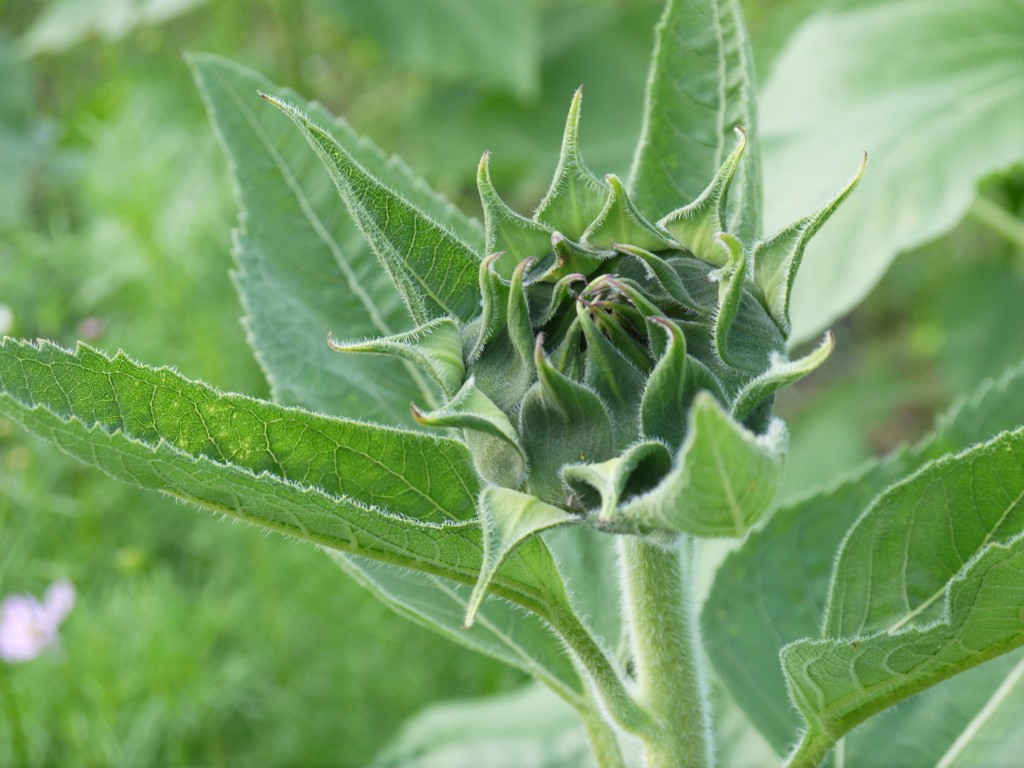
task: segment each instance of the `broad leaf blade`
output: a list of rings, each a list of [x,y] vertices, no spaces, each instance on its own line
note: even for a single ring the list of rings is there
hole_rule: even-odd
[[[411,368],[395,360],[343,357],[327,349],[326,336],[331,331],[340,338],[380,336],[412,327],[401,299],[348,215],[328,175],[316,160],[315,153],[283,115],[267,106],[258,96],[258,90],[284,93],[301,105],[301,98],[242,66],[212,55],[196,54],[188,58],[229,164],[240,208],[239,227],[235,234],[236,282],[245,309],[250,341],[270,382],[275,399],[324,412],[390,423],[409,423],[408,402],[423,393]],[[306,105],[315,118],[349,146],[366,168],[469,242],[482,243],[482,229],[412,175],[408,168],[356,135],[346,123],[334,119],[319,104]]]
[[[0,382],[5,400],[24,409],[43,408],[62,420],[77,419],[89,427],[96,425],[152,447],[164,442],[186,455],[202,456],[224,465],[234,465],[257,475],[266,471],[284,480],[428,522],[473,520],[479,483],[472,469],[468,452],[459,442],[422,433],[405,431],[323,416],[238,395],[222,394],[204,384],[189,381],[169,369],[149,369],[120,354],[112,359],[82,344],[74,354],[46,342],[38,346],[9,340],[0,344]]]
[[[973,768],[977,766],[1012,766],[1024,749],[1024,729],[1020,729],[1021,713],[1024,709],[1024,653],[1018,650],[968,671],[903,703],[890,714],[867,721],[846,737],[844,749],[846,764],[852,766],[898,766],[902,768]]]
[[[949,456],[927,465],[919,472],[886,490],[858,520],[847,535],[835,567],[829,606],[822,633],[827,637],[838,638],[861,636],[884,630],[891,632],[940,620],[943,598],[951,582],[962,574],[968,563],[991,544],[1004,542],[1024,531],[1024,431],[1009,433],[959,455]]]
[[[296,123],[329,171],[351,214],[403,298],[414,320],[421,324],[440,317],[452,317],[467,323],[478,313],[480,300],[478,281],[480,257],[464,240],[368,171],[331,133],[298,108],[265,94],[265,99],[279,108]]]
[[[760,232],[760,190],[755,81],[750,50],[740,4],[735,0],[669,0],[656,31],[656,47],[649,77],[643,128],[632,168],[629,191],[639,209],[653,221],[695,200],[714,178],[733,145],[733,128],[738,125],[746,130],[751,141],[733,181],[728,207],[727,230],[750,243]]]
[[[429,71],[445,77],[476,81],[512,91],[522,97],[533,97],[539,89],[541,39],[538,8],[527,0],[477,0],[471,4],[447,0],[329,0],[355,27],[379,41],[391,59],[421,71]]]
[[[884,460],[871,463],[833,487],[808,496],[775,511],[768,526],[752,532],[741,547],[730,555],[719,569],[702,617],[710,656],[716,670],[739,705],[778,751],[783,752],[795,739],[801,722],[791,706],[777,656],[783,646],[802,638],[819,636],[828,599],[830,577],[844,534],[879,493],[928,461],[1024,424],[1024,366],[1013,369],[997,382],[988,382],[938,421],[936,432],[914,448],[898,450]],[[902,707],[884,718],[898,730],[907,710]],[[859,740],[859,730],[847,736],[847,744]],[[944,685],[960,685],[958,679]]]
[[[1020,126],[1024,124],[1024,4],[1019,0],[906,0],[867,4],[848,1],[831,5],[804,23],[777,59],[761,99],[767,188],[765,216],[769,232],[801,217],[835,193],[865,149],[873,162],[858,191],[809,244],[794,289],[791,310],[794,342],[808,339],[857,304],[881,277],[897,253],[918,246],[952,229],[968,210],[980,179],[1024,160]]]
[[[783,648],[781,659],[795,703],[808,722],[810,731],[837,738],[866,718],[956,674],[1024,645],[1024,581],[1019,577],[1024,570],[1024,534],[1002,544],[991,544],[969,563],[951,582],[941,622],[922,629],[908,629],[892,633],[885,631],[867,637],[800,641]]]
[[[322,416],[237,395],[223,395],[204,385],[186,380],[168,369],[147,369],[120,355],[112,360],[82,345],[75,355],[45,342],[39,346],[7,340],[0,347],[0,410],[76,457],[126,482],[175,495],[208,508],[343,551],[473,584],[482,564],[482,539],[475,517],[475,496],[480,487],[464,445],[456,441]],[[554,561],[541,542],[528,542],[511,558],[495,577],[495,593],[507,595],[542,613],[548,605],[567,601]]]

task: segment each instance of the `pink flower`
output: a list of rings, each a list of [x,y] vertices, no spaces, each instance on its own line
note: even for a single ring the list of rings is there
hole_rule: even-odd
[[[58,628],[74,606],[76,595],[73,585],[67,580],[60,580],[51,585],[47,590],[41,603],[30,595],[12,595],[6,598],[0,606],[0,658],[10,663],[24,662],[36,657],[45,649],[59,643]]]

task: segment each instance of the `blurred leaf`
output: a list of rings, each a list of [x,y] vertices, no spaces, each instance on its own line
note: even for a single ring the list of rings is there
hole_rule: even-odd
[[[34,144],[32,127],[30,122],[31,102],[27,67],[19,59],[13,46],[5,34],[0,29],[0,228],[5,228],[21,221],[27,212],[29,190],[27,174]]]
[[[483,149],[494,151],[489,167],[495,184],[501,190],[515,179],[517,196],[505,196],[521,214],[540,200],[556,165],[568,107],[575,89],[585,84],[586,115],[580,127],[582,155],[599,177],[611,171],[623,176],[628,170],[640,126],[643,86],[651,49],[651,29],[662,4],[657,0],[634,0],[628,3],[598,4],[556,3],[545,13],[542,28],[543,51],[542,82],[543,99],[528,107],[508,97],[486,92],[450,89],[440,92],[402,137],[407,157],[432,178],[443,178],[450,184],[470,185]]]
[[[979,180],[1024,159],[1024,12],[1023,0],[901,0],[883,3],[852,3],[820,12],[802,25],[775,63],[761,100],[765,159],[765,217],[769,230],[785,226],[822,202],[851,175],[864,149],[871,158],[862,185],[809,245],[796,282],[792,306],[795,342],[809,338],[858,303],[878,280],[896,255],[952,229],[968,210]]]
[[[960,450],[1024,423],[1024,365],[1007,372],[998,382],[986,382],[967,400],[953,407],[937,424],[936,432],[914,447],[898,449],[885,459],[871,462],[832,487],[796,501],[776,511],[766,526],[751,533],[741,547],[729,556],[719,570],[703,613],[708,651],[717,672],[737,702],[776,749],[782,753],[795,738],[800,724],[790,703],[777,656],[784,645],[803,638],[820,636],[833,564],[844,535],[862,512],[882,490],[934,458]],[[888,721],[902,717],[903,708],[885,716]],[[846,741],[858,739],[856,731]],[[946,685],[960,685],[956,679]]]
[[[60,53],[93,36],[100,36],[109,41],[120,39],[138,26],[157,25],[182,14],[207,1],[205,0],[50,0],[19,42],[24,55],[32,56],[44,53]]]
[[[575,711],[549,691],[536,684],[512,693],[490,698],[451,702],[433,706],[407,723],[395,740],[372,761],[371,768],[597,768],[586,733]]]
[[[963,391],[982,378],[996,374],[1014,362],[1024,348],[1024,283],[1020,274],[994,265],[974,262],[954,281],[947,282],[937,299],[945,332],[939,355],[943,372],[954,391]]]
[[[653,221],[696,200],[715,177],[734,144],[733,128],[739,126],[746,130],[751,143],[741,161],[729,195],[725,229],[749,242],[760,235],[760,188],[755,81],[752,56],[739,0],[669,0],[656,31],[656,45],[647,89],[644,123],[628,186],[639,209]]]
[[[589,768],[596,765],[578,715],[552,693],[537,685],[530,685],[516,692],[490,698],[448,702],[432,706],[409,721],[392,743],[379,754],[369,768],[569,768]],[[716,764],[726,768],[764,768],[779,760],[728,697],[715,687],[712,694],[715,704],[715,738],[718,749]],[[620,735],[620,745],[627,768],[639,768],[643,763],[638,742]]]
[[[714,739],[716,747],[716,760],[715,765],[721,768],[766,768],[778,764],[779,757],[730,696],[718,680],[712,680],[710,691],[712,710]]]
[[[362,32],[378,40],[390,58],[405,65],[450,78],[482,82],[511,92],[523,98],[535,97],[539,88],[540,26],[536,4],[528,0],[385,0],[328,0],[329,4]]]

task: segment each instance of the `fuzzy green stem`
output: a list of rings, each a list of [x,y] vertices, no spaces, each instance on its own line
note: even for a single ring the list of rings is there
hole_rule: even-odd
[[[790,754],[783,765],[783,768],[815,768],[821,764],[836,743],[836,739],[826,734],[814,727],[810,727],[802,735],[800,741]]]
[[[622,677],[598,642],[572,611],[560,612],[547,615],[548,620],[573,652],[574,659],[584,678],[593,688],[599,699],[617,724],[629,733],[641,735],[651,730],[651,717],[628,691]]]
[[[577,708],[580,714],[592,745],[598,768],[626,768],[624,762],[614,728],[605,718],[602,712],[594,704],[592,700],[588,700],[586,706]]]
[[[626,617],[630,628],[639,702],[655,719],[655,728],[642,737],[647,768],[711,768],[713,757],[707,687],[696,624],[690,597],[693,539],[684,536],[665,546],[642,537],[624,536],[619,539]]]

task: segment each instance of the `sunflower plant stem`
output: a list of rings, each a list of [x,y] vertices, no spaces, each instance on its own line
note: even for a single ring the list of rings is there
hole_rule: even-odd
[[[706,679],[690,593],[692,582],[693,538],[682,536],[667,545],[636,536],[622,536],[619,543],[626,615],[632,639],[633,661],[636,675],[638,700],[654,719],[653,727],[642,738],[647,768],[711,768],[713,756]]]
[[[623,759],[614,727],[607,720],[599,707],[595,706],[593,701],[588,701],[587,705],[578,709],[589,737],[598,768],[625,768],[625,763]]]
[[[837,740],[817,728],[812,726],[803,733],[799,742],[784,762],[783,768],[815,768],[823,762],[831,749],[835,746]]]
[[[622,676],[598,642],[573,612],[550,614],[549,621],[572,651],[578,668],[589,683],[596,698],[601,701],[605,709],[617,725],[632,734],[641,735],[652,730],[653,724],[651,716],[634,697],[626,686]],[[588,729],[598,751],[593,727],[588,723]],[[586,721],[586,712],[580,711]]]

